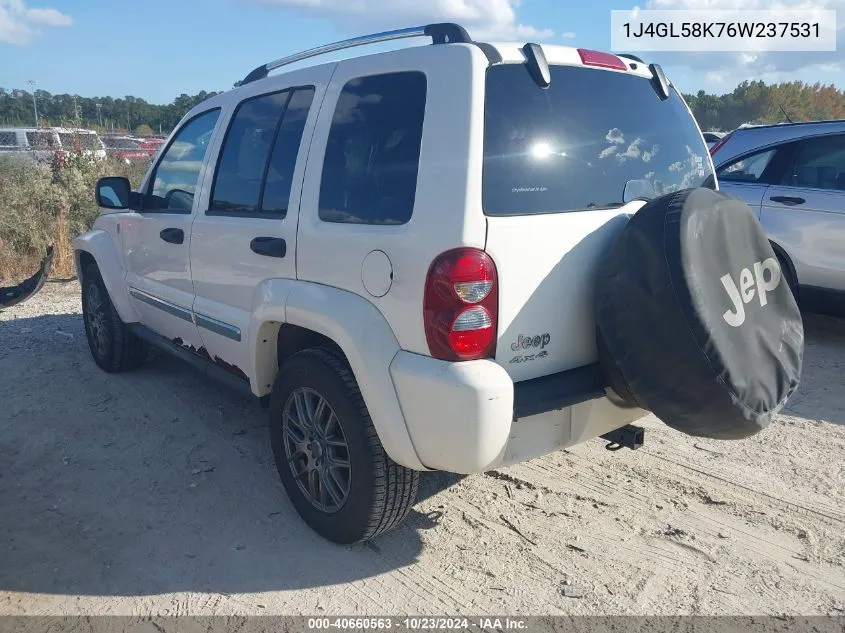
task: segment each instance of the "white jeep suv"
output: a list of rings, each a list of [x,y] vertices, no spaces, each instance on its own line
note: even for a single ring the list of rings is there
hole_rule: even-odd
[[[96,363],[109,372],[138,366],[152,343],[257,396],[270,408],[272,444],[280,476],[295,508],[313,529],[341,544],[370,538],[398,524],[414,502],[420,470],[476,473],[531,458],[602,435],[615,448],[642,444],[642,430],[628,425],[650,409],[668,424],[695,435],[742,438],[764,427],[798,383],[802,347],[801,319],[751,211],[718,193],[707,148],[686,105],[659,68],[632,58],[567,47],[477,43],[457,24],[437,24],[348,40],[260,66],[231,91],[214,97],[192,109],[173,132],[136,193],[123,178],[103,178],[96,189],[102,216],[74,243],[87,336]],[[316,65],[270,76],[270,70],[341,48],[412,36],[432,38],[434,43]]]

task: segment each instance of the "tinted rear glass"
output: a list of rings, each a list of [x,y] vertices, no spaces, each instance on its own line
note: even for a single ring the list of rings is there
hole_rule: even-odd
[[[408,71],[356,78],[346,83],[338,99],[327,143],[320,190],[319,217],[326,222],[383,225],[398,225],[410,221],[414,207],[427,93],[427,80],[424,72]]]
[[[653,198],[673,191],[713,183],[706,147],[692,118],[674,89],[669,99],[662,101],[648,79],[631,74],[573,66],[552,66],[550,87],[542,89],[534,82],[525,65],[497,65],[488,70],[485,110],[483,205],[487,215],[513,215],[570,211],[617,206],[635,198]]]

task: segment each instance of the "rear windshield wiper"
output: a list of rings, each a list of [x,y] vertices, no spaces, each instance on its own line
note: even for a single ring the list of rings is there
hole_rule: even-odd
[[[624,206],[625,202],[612,202],[603,204],[591,203],[587,204],[584,209],[610,209],[619,207]]]

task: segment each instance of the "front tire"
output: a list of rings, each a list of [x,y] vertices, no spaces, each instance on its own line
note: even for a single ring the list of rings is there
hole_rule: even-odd
[[[351,370],[336,354],[324,348],[313,348],[296,353],[284,363],[275,381],[270,401],[272,447],[278,472],[291,502],[305,522],[324,538],[337,543],[348,544],[370,539],[392,529],[405,518],[416,499],[420,473],[394,463],[383,449]]]
[[[91,353],[97,365],[106,372],[113,373],[127,371],[136,368],[142,364],[146,356],[146,347],[142,340],[135,336],[121,320],[110,299],[104,283],[97,268],[90,265],[83,273],[82,286],[82,309],[86,335]]]

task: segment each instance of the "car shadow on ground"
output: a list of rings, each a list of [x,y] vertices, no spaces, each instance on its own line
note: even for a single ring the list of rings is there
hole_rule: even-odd
[[[243,593],[303,589],[369,579],[414,564],[424,548],[428,531],[437,528],[440,514],[434,495],[460,482],[460,475],[424,473],[420,485],[420,501],[402,526],[368,544],[337,546],[319,537],[299,519],[278,480],[269,446],[268,415],[256,402],[211,381],[190,366],[160,354],[136,372],[106,375],[90,359],[79,314],[68,314],[0,322],[0,584],[0,590],[67,595],[137,596],[177,592]],[[807,342],[804,379],[787,412],[795,415],[845,424],[844,399],[838,387],[845,357],[845,322],[809,315],[804,318]]]
[[[368,544],[340,546],[321,539],[299,519],[279,482],[269,445],[268,414],[256,401],[211,381],[186,364],[162,354],[154,355],[143,368],[127,374],[105,374],[91,360],[79,315],[54,315],[0,322],[0,582],[0,590],[69,595],[150,595],[177,591],[235,593],[304,589],[366,579],[414,564],[422,550],[424,532],[438,525],[440,511],[415,508],[402,526]],[[420,503],[457,482],[461,477],[440,473],[423,473],[420,489]]]
[[[789,400],[785,408],[785,413],[812,420],[821,420],[836,424],[845,425],[845,391],[843,387],[843,376],[845,376],[845,319],[804,313],[805,349],[801,382],[797,391]]]

